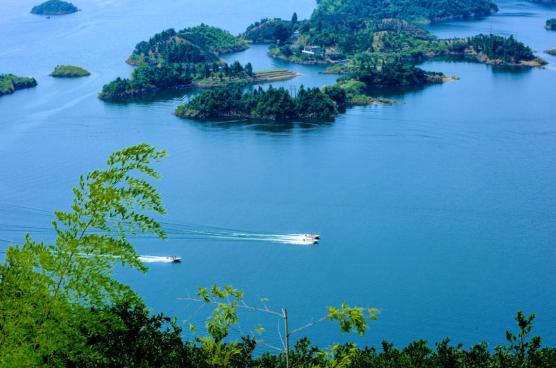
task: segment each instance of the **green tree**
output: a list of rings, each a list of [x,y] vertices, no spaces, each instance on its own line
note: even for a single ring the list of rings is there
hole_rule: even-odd
[[[159,194],[146,178],[159,178],[158,173],[150,166],[167,154],[147,144],[141,144],[114,153],[109,157],[107,170],[95,170],[80,178],[78,186],[73,189],[74,197],[70,211],[56,211],[53,226],[57,236],[53,245],[35,241],[28,234],[23,245],[12,246],[7,252],[4,264],[0,266],[0,366],[55,366],[61,350],[75,356],[94,356],[95,352],[88,348],[84,337],[80,332],[83,325],[93,328],[97,321],[89,312],[91,308],[102,308],[119,303],[140,304],[140,297],[127,286],[112,278],[114,268],[117,264],[143,271],[147,271],[128,238],[128,234],[151,233],[163,238],[165,235],[159,223],[147,214],[161,215],[165,213]]]

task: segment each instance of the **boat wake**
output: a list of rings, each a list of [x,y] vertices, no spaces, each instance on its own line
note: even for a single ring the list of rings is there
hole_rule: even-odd
[[[284,234],[261,233],[242,230],[194,224],[179,224],[175,223],[161,222],[162,229],[170,240],[195,240],[235,241],[262,242],[281,244],[309,246],[319,244],[320,236],[317,234],[304,234],[298,233]],[[9,223],[0,223],[0,235],[7,233],[11,233],[28,232],[32,234],[38,233],[49,234],[53,234],[53,229],[46,225],[52,218],[52,212],[47,210],[3,203],[0,202],[0,212],[18,217]],[[41,224],[44,226],[21,225],[21,218],[27,219],[31,217],[42,217],[49,221]],[[137,239],[155,239],[155,237],[150,235],[138,235],[131,237]],[[155,258],[147,257],[145,262],[162,262]]]

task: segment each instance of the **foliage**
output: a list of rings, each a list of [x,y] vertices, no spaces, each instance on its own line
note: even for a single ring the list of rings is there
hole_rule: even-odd
[[[76,6],[71,3],[59,0],[49,0],[45,2],[32,8],[31,12],[32,14],[47,15],[61,15],[74,13],[80,10]]]
[[[163,89],[180,88],[188,86],[192,81],[192,72],[197,69],[186,64],[164,64],[157,66],[147,64],[143,64],[135,68],[130,79],[125,79],[119,78],[103,86],[102,92],[98,96],[105,100],[121,100],[148,95]]]
[[[545,28],[548,30],[556,30],[556,18],[550,18],[552,19],[548,19],[545,24]]]
[[[267,91],[260,88],[244,93],[236,89],[222,89],[206,91],[192,98],[189,102],[178,107],[175,113],[181,117],[199,119],[203,120],[214,118],[236,118],[287,121],[296,120],[331,120],[337,115],[338,109],[335,102],[324,92],[316,88],[312,89],[301,88],[296,97],[292,97],[290,93],[283,88],[276,89],[271,86]]]
[[[89,311],[98,323],[92,328],[86,325],[80,326],[86,337],[86,344],[93,351],[97,352],[97,356],[92,359],[88,358],[74,359],[64,356],[64,365],[70,367],[182,367],[187,366],[188,356],[188,345],[184,343],[181,337],[182,329],[176,325],[176,321],[162,314],[151,315],[143,304],[133,305],[126,302],[102,309],[93,309]]]
[[[295,17],[292,16],[292,21],[283,20],[278,18],[269,19],[265,18],[248,26],[245,32],[242,36],[247,39],[259,43],[277,43],[282,44],[289,40],[294,31],[299,27],[296,14],[294,13]]]
[[[90,72],[83,68],[78,66],[66,65],[57,65],[53,71],[50,75],[54,77],[71,78],[89,76]]]
[[[170,64],[163,63],[158,65],[141,64],[135,68],[130,79],[119,78],[105,85],[99,97],[105,100],[126,100],[132,98],[145,96],[163,90],[174,89],[194,86],[207,88],[221,86],[236,85],[240,86],[255,82],[257,76],[254,72],[250,63],[244,66],[236,61],[230,65],[225,63],[187,64],[174,63]]]
[[[438,78],[433,78],[433,76],[443,76],[439,73],[427,72],[411,64],[403,63],[398,59],[393,61],[375,60],[371,60],[367,63],[361,63],[355,71],[348,77],[364,83],[368,87],[380,87],[415,86],[419,86],[438,81]]]
[[[11,74],[0,74],[0,96],[13,93],[17,90],[34,87],[38,84],[35,79],[30,77],[21,77]]]
[[[95,170],[80,178],[78,186],[73,190],[74,197],[70,211],[56,211],[53,226],[57,236],[53,245],[35,241],[27,234],[24,244],[11,247],[7,251],[4,264],[0,266],[0,366],[56,366],[61,355],[73,359],[95,359],[98,354],[90,349],[86,343],[83,327],[95,328],[99,320],[89,312],[90,308],[102,309],[125,301],[132,304],[140,303],[140,298],[131,289],[111,277],[116,264],[143,271],[147,270],[127,238],[128,234],[151,233],[164,237],[160,224],[145,213],[164,214],[159,194],[146,179],[160,176],[150,165],[165,156],[164,151],[158,151],[145,143],[113,153],[107,161],[108,168],[104,170]]]
[[[320,0],[318,5],[310,20],[315,23],[321,22],[332,23],[354,23],[366,19],[400,18],[410,20],[425,20],[433,22],[457,18],[458,19],[489,15],[498,10],[493,2],[486,0],[397,0],[393,1],[377,0]]]
[[[154,64],[162,62],[171,63],[199,63],[214,62],[218,60],[217,55],[229,52],[238,51],[247,48],[246,42],[224,30],[203,24],[195,27],[187,28],[177,32],[172,28],[156,34],[147,41],[143,41],[137,44],[129,60],[133,64],[144,62]]]
[[[523,60],[527,61],[535,59],[535,55],[531,49],[513,38],[513,36],[506,37],[490,34],[489,35],[481,34],[476,36],[466,39],[464,43],[455,43],[452,47],[452,51],[462,51],[464,50],[486,56],[489,60],[499,60],[505,63],[518,63]]]
[[[327,317],[330,320],[339,322],[340,328],[343,332],[350,332],[354,330],[360,335],[364,335],[365,331],[367,330],[368,326],[365,316],[365,309],[354,307],[350,307],[343,303],[340,308],[334,307],[329,307]],[[376,308],[368,308],[366,311],[370,320],[376,320],[379,312]]]

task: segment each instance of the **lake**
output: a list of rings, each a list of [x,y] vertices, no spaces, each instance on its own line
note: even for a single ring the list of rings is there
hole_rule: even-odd
[[[188,96],[179,96],[146,103],[106,104],[95,97],[104,83],[133,70],[124,62],[136,43],[168,27],[182,28],[204,22],[239,34],[251,23],[264,17],[290,17],[295,10],[301,19],[308,17],[315,5],[313,0],[256,1],[192,0],[79,0],[79,13],[49,19],[28,14],[35,0],[3,0],[0,15],[0,71],[36,77],[40,86],[0,98],[0,249],[24,238],[23,231],[30,230],[37,239],[52,240],[47,212],[68,207],[78,176],[102,165],[111,151],[144,141],[167,150],[170,156],[159,165],[163,178],[157,183],[169,213],[165,222],[179,224],[185,229],[239,229],[246,232],[277,234],[317,232],[323,237],[318,247],[304,247],[268,242],[175,236],[165,242],[143,238],[135,241],[139,254],[183,256],[182,265],[151,264],[147,274],[119,270],[118,277],[133,286],[153,309],[200,323],[210,311],[179,299],[204,286],[230,284],[245,291],[248,302],[257,304],[259,297],[269,297],[272,308],[288,307],[293,328],[321,316],[327,306],[343,303],[375,306],[383,312],[364,338],[354,338],[360,344],[379,344],[384,338],[400,345],[421,337],[434,342],[448,336],[467,345],[485,340],[501,344],[517,310],[537,313],[536,330],[547,344],[556,345],[556,116],[554,90],[556,83],[556,59],[542,52],[556,46],[556,33],[543,30],[544,20],[556,16],[556,9],[521,1],[499,1],[500,13],[480,21],[448,23],[429,27],[439,37],[465,36],[480,33],[512,34],[551,63],[544,69],[508,70],[473,63],[427,62],[422,68],[458,76],[460,80],[394,96],[401,104],[351,109],[331,124],[278,124],[202,123],[178,119],[171,112]],[[225,60],[251,61],[256,70],[285,66],[302,74],[300,78],[275,84],[293,88],[331,84],[337,77],[320,74],[322,67],[293,65],[268,58],[265,45],[256,45],[244,52],[225,56]],[[266,341],[277,345],[276,321],[247,312],[236,335],[251,331],[258,322],[267,327]],[[331,324],[322,324],[303,332],[322,345],[350,339]],[[76,80],[58,80],[47,76],[57,64],[75,64],[89,69],[92,76]]]

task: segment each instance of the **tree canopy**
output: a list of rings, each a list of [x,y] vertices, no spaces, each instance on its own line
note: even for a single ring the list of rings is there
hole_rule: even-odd
[[[35,79],[30,77],[22,77],[11,74],[0,74],[0,96],[10,94],[18,90],[28,88],[34,87],[38,84]]]
[[[206,91],[192,98],[189,102],[178,107],[175,113],[180,117],[204,120],[214,118],[238,118],[282,121],[301,120],[313,120],[322,121],[333,120],[338,113],[338,106],[331,96],[337,99],[341,98],[337,94],[329,95],[317,88],[307,89],[302,87],[294,97],[284,88],[271,88],[267,90],[259,88],[251,92],[242,93],[239,89],[220,89]]]
[[[74,13],[80,10],[76,6],[71,3],[59,0],[49,0],[45,2],[32,8],[31,13],[41,15],[61,15]]]

